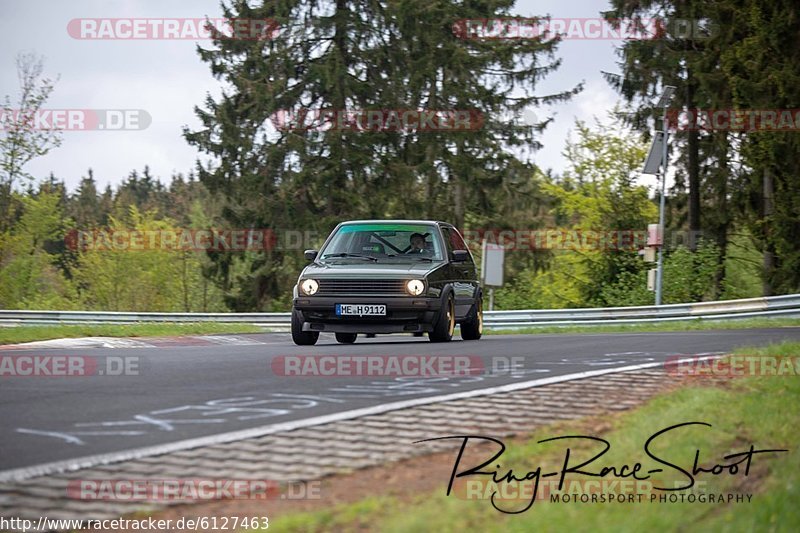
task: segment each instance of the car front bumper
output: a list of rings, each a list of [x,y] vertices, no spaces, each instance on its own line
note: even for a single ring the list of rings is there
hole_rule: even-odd
[[[431,297],[393,296],[312,296],[293,298],[294,309],[300,311],[303,317],[303,331],[333,332],[340,333],[381,333],[424,332],[431,331],[441,305],[440,299]],[[386,316],[337,316],[335,312],[335,304],[379,304],[386,305]]]

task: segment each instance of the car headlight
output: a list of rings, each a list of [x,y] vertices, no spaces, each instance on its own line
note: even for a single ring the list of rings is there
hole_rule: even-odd
[[[309,296],[313,295],[317,292],[319,288],[319,284],[316,280],[312,279],[305,279],[300,282],[300,288],[303,293],[304,294]]]
[[[423,281],[419,280],[410,280],[406,282],[406,290],[409,294],[413,296],[417,296],[423,293],[425,286]]]

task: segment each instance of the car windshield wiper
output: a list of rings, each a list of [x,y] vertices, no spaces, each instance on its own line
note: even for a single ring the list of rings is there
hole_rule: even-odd
[[[424,261],[431,262],[435,261],[432,258],[423,256],[413,256],[409,258],[411,258],[419,262],[420,261]]]
[[[366,255],[349,253],[345,252],[341,252],[343,253],[327,254],[322,258],[329,258],[333,257],[340,258],[350,258],[350,257],[367,259],[377,263],[378,259],[375,257]]]

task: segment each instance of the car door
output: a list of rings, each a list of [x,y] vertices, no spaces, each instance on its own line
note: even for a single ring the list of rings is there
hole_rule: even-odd
[[[466,262],[452,262],[454,250],[464,250],[469,252],[468,248],[462,237],[454,227],[448,226],[441,226],[447,250],[449,262],[449,276],[452,280],[456,299],[456,316],[461,317],[466,315],[474,302],[474,298],[478,287],[476,267],[470,253]]]

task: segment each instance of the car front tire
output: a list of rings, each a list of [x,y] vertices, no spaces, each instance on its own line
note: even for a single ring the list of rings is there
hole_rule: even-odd
[[[304,320],[301,313],[297,310],[293,308],[292,312],[291,323],[291,333],[293,342],[297,345],[304,346],[316,344],[319,336],[319,332],[313,331],[303,331],[302,329]]]
[[[461,336],[463,340],[476,340],[481,339],[483,327],[483,317],[482,298],[480,295],[476,300],[474,305],[467,318],[461,325]]]
[[[449,293],[444,303],[434,324],[433,330],[429,332],[429,339],[433,342],[447,342],[451,341],[454,332],[455,324],[455,307],[452,293]]]

